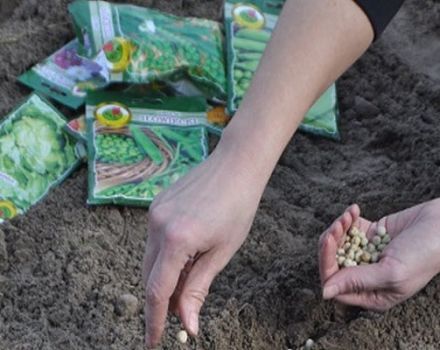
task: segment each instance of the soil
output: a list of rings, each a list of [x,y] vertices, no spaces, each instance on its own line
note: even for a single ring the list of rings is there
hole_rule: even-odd
[[[343,140],[339,143],[298,133],[290,143],[276,168],[265,193],[249,237],[240,251],[215,281],[203,311],[200,337],[184,346],[178,345],[174,337],[180,327],[176,319],[171,319],[161,349],[300,349],[308,338],[315,340],[315,349],[440,349],[440,279],[435,279],[412,299],[384,314],[352,310],[335,312],[333,303],[322,301],[317,266],[317,243],[319,235],[346,206],[353,202],[360,203],[366,217],[375,220],[385,214],[440,196],[440,188],[437,180],[440,164],[440,0],[408,0],[387,32],[338,82]],[[142,289],[140,273],[147,220],[146,210],[106,207],[86,208],[86,169],[83,167],[26,214],[0,227],[0,349],[17,350],[143,349]],[[68,0],[2,0],[0,8],[0,114],[4,115],[30,92],[16,83],[16,77],[74,37],[66,9]],[[177,13],[221,20],[222,4],[220,0],[186,0],[148,1],[136,0],[131,2]]]

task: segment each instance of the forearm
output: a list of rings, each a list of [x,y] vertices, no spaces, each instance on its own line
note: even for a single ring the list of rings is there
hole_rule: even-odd
[[[241,166],[255,175],[254,181],[264,187],[277,161],[286,145],[298,127],[307,111],[318,97],[367,49],[373,39],[373,30],[369,20],[356,3],[351,0],[288,0],[286,4],[275,31],[253,80],[252,84],[238,111],[225,131],[219,145],[219,151],[239,160]]]

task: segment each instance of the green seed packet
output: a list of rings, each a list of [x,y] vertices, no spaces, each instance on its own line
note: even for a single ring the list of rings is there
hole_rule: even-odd
[[[227,0],[225,6],[225,25],[227,40],[227,53],[228,109],[231,116],[236,112],[249,86],[277,22],[285,0],[253,0],[249,1]],[[325,136],[334,139],[340,139],[338,125],[339,113],[336,90],[334,83],[314,105],[306,115],[300,127],[301,130],[317,135]]]
[[[75,39],[56,52],[45,60],[20,76],[18,80],[25,85],[51,98],[64,105],[73,109],[77,109],[84,104],[87,91],[94,90],[108,85],[108,77],[104,74],[105,71],[100,64],[90,59],[78,56],[78,40]]]
[[[206,124],[206,103],[204,98],[172,97],[147,97],[136,94],[109,92],[95,92],[88,94],[86,112],[89,172],[89,187],[88,204],[107,204],[130,205],[148,207],[156,195],[176,181],[194,167],[206,159],[208,152]]]
[[[62,181],[79,165],[81,148],[78,141],[66,132],[65,127],[67,122],[61,114],[43,98],[37,95],[33,94],[11,113],[5,117],[0,125],[0,222],[14,217],[25,212],[33,205],[42,199],[51,189]]]
[[[129,5],[115,4],[102,1],[92,1],[78,0],[68,6],[74,22],[75,31],[80,43],[80,53],[103,63],[111,82],[146,83],[157,81],[178,81],[187,78],[209,98],[219,99],[224,101],[226,97],[226,81],[222,32],[221,27],[217,22],[196,18],[183,18],[162,13],[156,10]]]

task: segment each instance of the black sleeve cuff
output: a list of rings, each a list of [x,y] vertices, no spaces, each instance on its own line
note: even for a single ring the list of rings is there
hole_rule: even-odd
[[[398,11],[402,4],[403,4],[404,0],[355,0],[358,4],[364,11],[370,20],[373,27],[376,40],[385,29],[386,27]]]

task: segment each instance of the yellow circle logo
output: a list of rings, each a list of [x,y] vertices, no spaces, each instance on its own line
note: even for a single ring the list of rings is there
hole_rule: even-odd
[[[132,117],[129,108],[119,103],[115,102],[105,103],[98,106],[95,111],[95,117],[102,125],[114,128],[119,128],[123,127],[129,123]]]
[[[121,37],[116,37],[109,42],[104,45],[103,49],[107,62],[108,68],[113,72],[118,73],[122,72],[126,69],[130,62],[131,54],[131,46],[130,42],[126,39]]]
[[[260,9],[255,6],[248,4],[237,4],[232,11],[232,16],[235,22],[241,27],[252,29],[260,29],[264,28],[266,21],[264,15],[260,10]]]
[[[0,220],[3,220],[10,219],[16,216],[17,214],[17,210],[15,206],[12,202],[5,200],[0,200]]]

